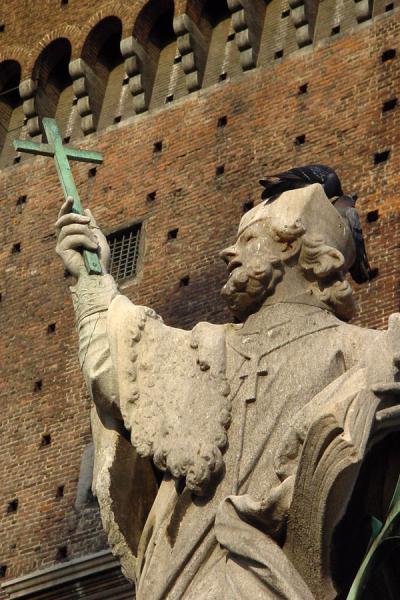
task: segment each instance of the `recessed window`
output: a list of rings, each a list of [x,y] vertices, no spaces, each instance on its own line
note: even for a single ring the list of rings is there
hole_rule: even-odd
[[[223,175],[225,171],[225,165],[220,165],[216,167],[216,175],[217,177]]]
[[[283,49],[278,49],[280,50],[275,51],[274,57],[275,59],[279,59],[283,57],[284,53]]]
[[[46,447],[50,445],[51,443],[51,435],[49,434],[43,434],[41,440],[40,446],[42,447]]]
[[[178,64],[182,62],[182,55],[178,54],[180,55],[175,56],[174,60],[174,64]]]
[[[301,134],[303,135],[300,135],[295,138],[295,143],[294,141],[295,146],[299,146],[305,144],[306,138],[305,134]]]
[[[65,144],[68,144],[70,141],[70,136],[65,136],[63,141],[64,141]]]
[[[5,25],[6,24],[2,23],[0,25],[0,33],[3,33],[5,30]]]
[[[20,197],[19,195],[17,202],[16,201],[16,205],[18,208],[22,208],[27,202],[27,195],[21,195]]]
[[[18,509],[18,500],[19,499],[15,498],[8,503],[7,508],[7,514],[9,514],[16,513]]]
[[[385,12],[389,12],[393,10],[394,8],[394,3],[388,3],[385,7]]]
[[[115,124],[119,123],[120,121],[121,123],[122,117],[121,115],[118,115],[114,117],[113,122]]]
[[[33,390],[34,392],[38,392],[42,390],[43,384],[42,380],[36,380],[34,383]]]
[[[379,212],[376,208],[375,210],[369,211],[367,214],[366,219],[368,223],[370,223],[378,221],[379,217]]]
[[[56,332],[56,323],[50,323],[47,328],[47,332],[48,334],[52,334]]]
[[[389,100],[388,100],[383,103],[382,109],[382,113],[384,113],[393,110],[398,104],[398,100],[397,98],[393,98]]]
[[[61,6],[67,6],[69,1],[70,0],[61,0]]]
[[[226,72],[222,72],[219,76],[219,81],[221,82],[226,80],[227,78],[227,74]]]
[[[390,154],[390,150],[385,150],[381,152],[379,152],[374,154],[374,164],[379,164],[385,162],[389,159]]]
[[[19,155],[15,157],[14,156],[13,163],[13,164],[17,164],[20,163],[21,159],[21,156]]]
[[[107,238],[110,247],[111,255],[110,273],[116,281],[122,280],[136,275],[139,256],[141,231],[142,224],[140,223],[127,228],[111,233]]]
[[[393,49],[388,49],[383,52],[381,56],[381,62],[383,63],[390,60],[394,59],[396,56],[396,49],[391,48]]]
[[[332,26],[331,32],[331,36],[334,36],[339,34],[340,32],[340,26],[339,24],[337,25],[333,27]]]
[[[11,252],[13,253],[11,254],[17,254],[21,252],[21,243],[19,242],[14,244],[13,244]]]
[[[244,214],[250,210],[254,207],[254,202],[252,201],[248,201],[244,203],[242,209]]]
[[[56,557],[55,557],[57,561],[61,561],[66,559],[68,555],[68,551],[67,546],[62,546],[58,548],[56,553]]]
[[[56,498],[59,499],[63,497],[64,497],[65,486],[63,485],[61,485],[57,487],[56,494]]]
[[[287,10],[282,11],[281,16],[282,19],[289,17],[290,13],[290,9],[285,9]]]
[[[93,167],[88,170],[88,178],[92,178],[96,176],[97,172],[97,168],[95,167]]]
[[[148,193],[146,198],[147,202],[154,202],[156,199],[157,192],[155,191]]]
[[[177,228],[174,229],[169,231],[167,235],[167,239],[170,241],[172,240],[176,240],[178,236],[179,229]]]
[[[4,578],[6,575],[7,569],[7,565],[0,565],[0,578]]]
[[[235,38],[235,32],[232,32],[228,34],[227,38],[227,42],[230,42],[234,40]]]
[[[168,103],[169,103],[173,102],[174,98],[174,95],[172,94],[168,95],[167,96],[165,102]]]
[[[189,285],[190,281],[190,277],[187,275],[180,279],[180,287],[187,287]]]
[[[302,95],[307,93],[308,91],[308,83],[303,83],[305,84],[300,85],[298,89],[298,95]]]

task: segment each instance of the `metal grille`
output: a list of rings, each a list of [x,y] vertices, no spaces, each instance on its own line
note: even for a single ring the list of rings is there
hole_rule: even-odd
[[[141,229],[141,223],[132,226],[126,229],[115,232],[111,234],[107,237],[111,252],[111,261],[110,272],[113,277],[117,281],[130,277],[133,277],[136,273],[139,254]]]

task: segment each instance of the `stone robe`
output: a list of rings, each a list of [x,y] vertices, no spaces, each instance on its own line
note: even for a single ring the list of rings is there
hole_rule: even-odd
[[[191,332],[167,327],[148,310],[131,304],[124,296],[114,297],[108,312],[90,315],[80,324],[80,357],[84,374],[95,403],[92,421],[95,449],[94,490],[99,500],[103,522],[114,553],[119,557],[125,574],[136,582],[138,600],[171,600],[270,599],[305,600],[336,597],[330,569],[329,551],[334,528],[343,515],[367,449],[372,442],[380,409],[397,406],[396,361],[397,317],[387,333],[346,325],[324,308],[308,304],[284,303],[265,307],[241,325],[200,325]],[[201,407],[206,389],[211,396],[228,382],[231,414],[223,471],[212,479],[203,496],[194,495],[180,479],[166,472],[159,486],[150,459],[139,458],[135,450],[135,404],[140,396],[147,403],[158,402],[160,414],[159,427],[163,428],[163,401],[182,423],[182,432],[191,431],[185,420],[193,403]],[[393,418],[382,425],[384,432],[392,430]]]

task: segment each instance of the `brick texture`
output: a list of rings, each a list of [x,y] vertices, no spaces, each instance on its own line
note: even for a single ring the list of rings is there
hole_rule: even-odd
[[[371,262],[379,273],[372,282],[356,289],[360,312],[354,321],[360,325],[385,328],[388,316],[399,308],[399,238],[400,108],[382,112],[382,104],[400,93],[400,12],[396,9],[384,13],[384,4],[373,19],[357,26],[351,1],[340,3],[343,27],[338,35],[329,35],[338,15],[333,0],[322,1],[316,24],[316,42],[311,46],[296,50],[294,27],[282,13],[288,6],[275,0],[267,7],[270,18],[261,38],[258,67],[243,73],[237,48],[221,41],[232,30],[221,20],[214,37],[203,28],[214,49],[205,68],[207,86],[191,94],[181,94],[167,105],[157,100],[154,110],[135,116],[129,97],[120,122],[113,125],[115,95],[104,91],[108,103],[109,123],[102,114],[102,130],[84,137],[76,126],[70,142],[105,154],[95,177],[88,177],[89,165],[78,164],[73,167],[83,203],[91,208],[106,233],[143,220],[144,236],[138,276],[121,284],[122,291],[134,301],[154,307],[171,326],[190,327],[199,320],[218,322],[230,318],[218,294],[226,272],[217,252],[232,241],[244,206],[260,198],[259,178],[267,173],[310,162],[328,163],[338,170],[346,192],[356,192]],[[77,360],[77,341],[68,287],[74,282],[65,277],[55,251],[54,225],[62,196],[54,166],[48,158],[30,157],[0,170],[0,311],[1,327],[0,350],[0,528],[0,565],[7,565],[6,577],[14,578],[50,564],[103,549],[106,544],[95,503],[91,500],[78,510],[75,505],[82,452],[91,439],[88,416],[89,404]],[[71,60],[79,58],[89,32],[104,18],[113,15],[122,21],[122,39],[130,36],[145,0],[112,2],[72,0],[66,5],[46,0],[34,11],[23,0],[10,0],[0,8],[0,22],[6,26],[0,36],[0,87],[2,60],[17,60],[22,67],[21,81],[30,77],[39,55],[50,42],[63,36],[71,43]],[[186,11],[201,29],[203,2],[176,1],[175,15]],[[108,67],[108,81],[121,86],[123,75],[118,60]],[[59,110],[66,128],[65,102],[72,102],[72,92],[60,84],[58,91],[63,102]],[[390,149],[388,160],[375,164],[374,155]],[[398,55],[382,63],[382,52],[394,48]],[[146,40],[147,21],[135,26]],[[145,17],[151,20],[159,2],[153,2]],[[223,63],[227,66],[228,78],[218,82]],[[18,498],[17,511],[7,512],[8,503]],[[167,44],[161,53],[171,61],[174,57]],[[379,219],[369,222],[367,214],[377,209]],[[164,94],[167,89],[165,72],[159,76]],[[162,151],[154,154],[154,143],[162,140]],[[176,239],[168,239],[169,230],[179,229]],[[294,144],[297,136],[306,136],[303,144]],[[274,52],[284,49],[283,57],[274,59]],[[226,126],[217,126],[219,118],[226,117]],[[63,497],[56,491],[64,485]],[[305,94],[298,90],[308,83]],[[215,174],[223,164],[224,173]],[[17,202],[25,194],[26,203]],[[47,330],[55,322],[55,331]]]

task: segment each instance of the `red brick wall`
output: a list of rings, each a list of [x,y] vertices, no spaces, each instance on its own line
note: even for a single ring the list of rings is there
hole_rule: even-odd
[[[383,102],[395,96],[400,88],[400,13],[396,10],[334,38],[329,38],[277,62],[200,91],[156,111],[137,116],[79,141],[81,147],[103,151],[105,164],[97,169],[96,177],[88,178],[89,164],[73,167],[84,204],[90,207],[106,232],[140,219],[144,220],[144,251],[138,278],[121,286],[130,299],[154,307],[170,324],[188,327],[200,320],[220,321],[229,317],[218,294],[225,272],[217,252],[232,240],[245,203],[259,199],[258,179],[265,173],[309,162],[324,162],[338,169],[346,191],[357,193],[372,266],[380,270],[375,280],[357,290],[360,310],[356,323],[383,328],[390,313],[399,309],[398,205],[400,108],[381,114]],[[90,437],[87,399],[77,360],[77,343],[68,286],[54,248],[53,226],[61,200],[60,186],[50,159],[34,158],[0,171],[0,290],[1,294],[0,383],[1,418],[0,423],[0,565],[8,565],[7,576],[14,577],[55,562],[58,547],[67,546],[69,558],[101,549],[105,543],[95,508],[89,506],[80,514],[74,509],[81,454]],[[68,27],[75,59],[83,36],[101,17],[93,14],[93,2],[70,0],[68,8],[54,8],[55,2],[45,1],[41,11],[29,11],[26,2],[11,0],[0,11],[0,20],[7,25],[0,38],[0,58],[19,58],[26,78],[40,51],[40,41],[49,30]],[[137,13],[143,2],[115,2],[120,14]],[[381,53],[388,48],[398,48],[398,57],[382,64]],[[374,153],[392,150],[387,161],[374,166]],[[367,225],[366,213],[378,208],[380,219]],[[18,497],[18,511],[7,515],[7,503]],[[110,3],[96,2],[96,8],[106,6],[102,14],[113,14]],[[163,152],[153,155],[153,143],[163,140]],[[40,447],[42,434],[51,434],[51,445]],[[177,240],[167,241],[168,230],[179,228]],[[65,485],[65,497],[56,499],[57,486]],[[293,143],[298,135],[306,135],[305,144],[297,146]],[[19,196],[28,195],[22,209],[15,207]],[[217,128],[217,120],[227,115],[227,126]],[[298,87],[308,82],[308,92],[299,96]],[[156,190],[156,200],[147,202],[147,194]],[[180,279],[189,275],[189,286],[180,286]],[[48,324],[56,322],[56,332],[47,333]],[[12,253],[13,244],[21,243],[20,253]],[[42,390],[33,391],[37,380],[42,380]],[[224,164],[225,173],[217,177],[215,171]],[[23,47],[17,46],[22,37],[26,40]]]

